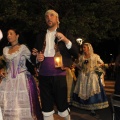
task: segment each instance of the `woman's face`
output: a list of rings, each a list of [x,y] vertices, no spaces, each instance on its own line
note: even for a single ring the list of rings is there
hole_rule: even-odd
[[[89,51],[89,47],[88,46],[84,44],[83,47],[83,51],[84,53],[88,53]]]
[[[17,43],[18,42],[18,38],[20,36],[16,34],[14,30],[8,30],[7,36],[8,42],[13,43]]]

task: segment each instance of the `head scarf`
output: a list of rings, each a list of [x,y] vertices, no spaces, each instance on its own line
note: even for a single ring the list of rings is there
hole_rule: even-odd
[[[94,52],[92,45],[89,43],[86,43],[82,44],[88,46],[90,55],[92,55]]]
[[[53,10],[47,10],[45,14],[45,16],[52,13],[53,14],[57,17],[58,28],[59,28],[59,24],[60,24],[59,20],[59,16],[57,12]]]

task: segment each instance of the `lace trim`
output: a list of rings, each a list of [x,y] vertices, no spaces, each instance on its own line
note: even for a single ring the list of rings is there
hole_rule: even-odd
[[[78,103],[78,102],[73,101],[72,105],[79,108],[89,110],[94,110],[106,108],[109,106],[108,101],[100,103],[92,104],[87,105]]]
[[[8,53],[8,51],[10,47],[9,46],[4,48],[3,53],[6,57],[8,59],[12,59],[18,55],[21,51],[22,50],[23,50],[25,45],[22,44],[22,46],[21,44],[19,50],[11,54]]]

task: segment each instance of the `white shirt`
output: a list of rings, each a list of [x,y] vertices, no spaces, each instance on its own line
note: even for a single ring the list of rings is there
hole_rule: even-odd
[[[48,30],[47,29],[46,40],[46,45],[44,53],[45,58],[46,57],[54,57],[55,53],[55,49],[54,48],[55,44],[55,40],[54,42],[55,38],[56,30],[52,31],[52,32]],[[71,41],[70,40],[68,44],[66,44],[66,46],[69,50],[70,49],[72,45]]]

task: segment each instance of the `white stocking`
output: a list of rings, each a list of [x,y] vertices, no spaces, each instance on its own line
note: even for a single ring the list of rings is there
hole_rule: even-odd
[[[53,114],[49,116],[44,116],[44,120],[54,120]]]
[[[71,120],[71,118],[69,114],[65,117],[64,116],[64,120]]]

